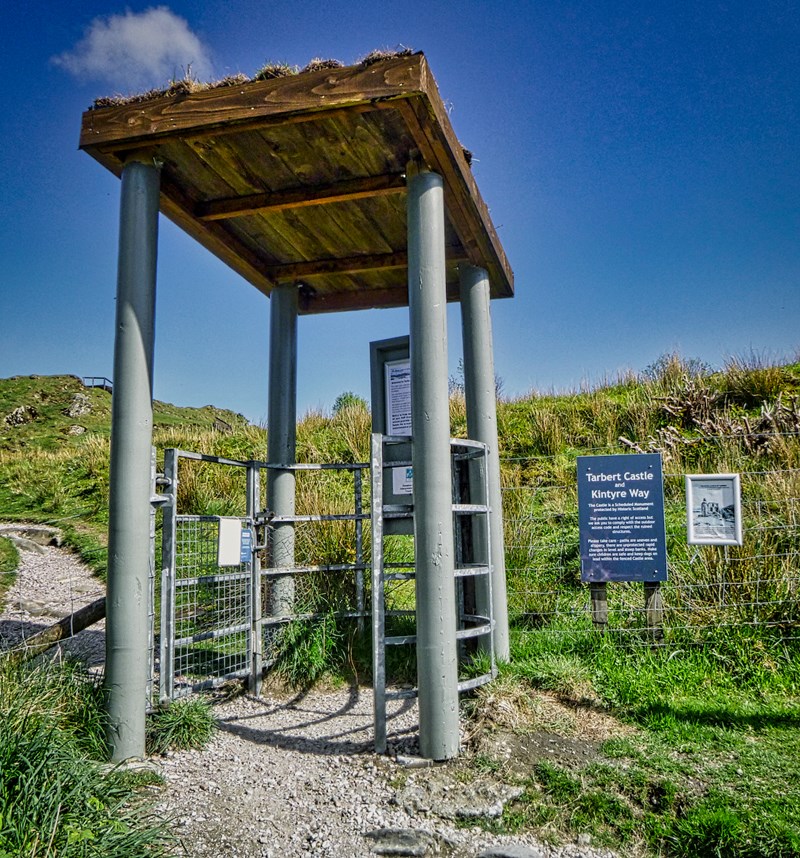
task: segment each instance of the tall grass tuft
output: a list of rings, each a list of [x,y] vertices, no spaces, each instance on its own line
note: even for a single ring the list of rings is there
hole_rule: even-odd
[[[171,842],[162,823],[153,819],[148,806],[127,775],[119,770],[106,771],[98,761],[104,756],[102,692],[97,684],[74,663],[53,661],[27,665],[0,664],[0,855],[72,858],[99,855],[121,858],[132,855],[166,856]]]
[[[752,351],[748,354],[732,356],[726,360],[722,379],[723,392],[731,403],[747,408],[759,407],[763,402],[776,399],[778,395],[791,388],[792,378],[791,373],[780,362],[762,353]]]
[[[147,715],[146,742],[147,752],[151,754],[163,754],[171,750],[196,749],[204,747],[212,737],[216,729],[216,724],[211,707],[208,701],[200,696],[177,700],[162,706]]]

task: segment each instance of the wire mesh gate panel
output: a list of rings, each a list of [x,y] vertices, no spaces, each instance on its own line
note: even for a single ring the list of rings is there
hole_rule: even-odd
[[[251,648],[250,639],[252,623],[251,578],[252,560],[235,567],[219,567],[217,561],[220,525],[220,517],[188,516],[176,516],[175,541],[175,567],[170,586],[170,606],[173,612],[172,638],[168,655],[172,688],[167,692],[171,698],[217,680],[249,676],[251,664]]]
[[[253,466],[249,463],[169,449],[165,451],[164,479],[169,499],[163,506],[160,626],[159,699],[169,700],[232,678],[249,676],[252,668],[253,592],[254,567],[252,553],[245,553],[239,565],[219,565],[220,516],[177,514],[180,459],[208,463],[229,468],[243,468],[249,474]],[[252,480],[248,478],[242,484],[245,490],[241,503],[249,513],[253,505]],[[239,517],[243,531],[251,531],[252,517]]]

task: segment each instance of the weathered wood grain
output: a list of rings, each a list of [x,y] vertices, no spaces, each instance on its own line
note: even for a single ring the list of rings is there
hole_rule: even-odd
[[[224,133],[232,133],[240,122],[251,125],[260,120],[285,121],[287,116],[359,106],[372,100],[403,98],[420,90],[424,56],[414,56],[392,59],[363,68],[328,69],[266,81],[246,83],[236,87],[223,87],[202,92],[157,98],[151,101],[92,110],[84,112],[80,142],[81,148],[125,141],[126,146],[145,139],[151,142],[161,136],[189,135],[200,131],[204,134],[222,129]]]
[[[406,188],[403,174],[388,174],[349,180],[322,186],[296,188],[277,192],[246,195],[208,201],[199,203],[195,213],[201,220],[213,220],[224,219],[261,212],[276,211],[292,208],[301,208],[401,192]]]
[[[407,230],[403,174],[413,153],[418,153],[444,180],[448,266],[446,274],[448,301],[458,298],[458,276],[453,260],[468,260],[489,270],[493,298],[513,295],[513,275],[423,55],[390,59],[365,68],[329,69],[298,76],[90,111],[84,117],[80,146],[119,176],[131,151],[146,152],[162,164],[161,211],[268,296],[275,282],[310,281],[305,313],[406,304]]]

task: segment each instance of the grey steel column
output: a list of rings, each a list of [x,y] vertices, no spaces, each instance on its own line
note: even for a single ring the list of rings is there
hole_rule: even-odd
[[[447,351],[443,178],[412,163],[407,169],[408,261],[412,387],[412,442],[416,591],[417,647],[421,753],[424,757],[437,760],[452,758],[458,755],[459,735],[456,623]]]
[[[496,404],[496,393],[490,308],[490,286],[487,272],[479,267],[464,265],[459,269],[461,297],[465,392],[467,416],[467,435],[471,439],[480,441],[488,445],[488,475],[491,537],[492,595],[495,622],[494,643],[495,657],[499,660],[509,660],[509,636],[502,511]],[[483,613],[488,604],[478,604],[478,613]]]
[[[147,603],[149,566],[150,462],[152,435],[152,385],[159,192],[159,171],[152,159],[128,161],[122,173],[111,435],[105,687],[108,695],[108,737],[112,762],[145,754],[145,712],[148,656]]]
[[[287,284],[274,287],[270,297],[270,324],[267,459],[270,464],[290,465],[295,463],[296,449],[297,322],[298,306],[298,291],[294,284]],[[295,509],[295,471],[270,468],[267,477],[267,509],[276,516],[293,516]],[[295,532],[293,523],[276,523],[270,530],[270,566],[277,568],[290,568],[294,566]],[[270,591],[270,612],[274,617],[292,613],[294,602],[294,578],[290,575],[273,579]]]

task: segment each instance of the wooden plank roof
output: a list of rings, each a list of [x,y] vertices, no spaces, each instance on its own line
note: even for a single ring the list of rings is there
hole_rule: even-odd
[[[493,298],[513,296],[513,275],[462,148],[455,135],[425,57],[415,54],[357,66],[321,70],[265,81],[256,81],[89,110],[83,114],[80,147],[118,176],[130,155],[153,157],[162,165],[161,211],[268,296],[275,283],[296,282],[301,286],[301,313],[407,305],[407,247],[404,173],[409,159],[418,158],[444,177],[448,300],[458,299],[458,263],[465,260],[489,270]]]

